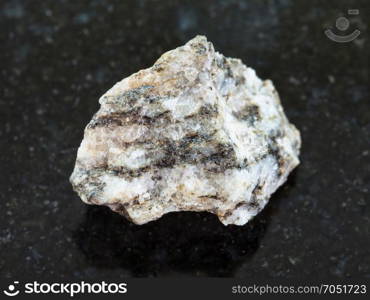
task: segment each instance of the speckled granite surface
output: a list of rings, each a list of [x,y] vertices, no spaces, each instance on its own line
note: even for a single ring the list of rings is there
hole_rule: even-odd
[[[94,280],[98,278],[118,279],[130,276],[229,276],[250,279],[265,279],[370,278],[370,119],[368,41],[368,7],[365,1],[113,1],[108,5],[93,1],[18,1],[1,1],[0,18],[1,75],[0,120],[0,189],[0,276],[11,279]],[[248,65],[256,69],[260,78],[271,78],[278,89],[288,118],[301,130],[303,143],[301,164],[288,181],[272,198],[265,211],[244,227],[224,227],[215,216],[205,213],[174,213],[142,226],[134,225],[105,208],[87,206],[81,202],[68,181],[85,125],[98,107],[98,98],[118,80],[152,64],[162,52],[183,44],[196,34],[205,34],[224,55],[240,58]],[[351,28],[358,28],[363,32],[358,39],[348,44],[338,44],[327,39],[323,32],[326,26],[334,25],[336,18],[350,8],[360,8],[360,15],[352,18]]]

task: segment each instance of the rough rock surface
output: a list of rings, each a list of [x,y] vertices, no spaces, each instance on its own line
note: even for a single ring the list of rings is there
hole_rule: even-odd
[[[134,223],[141,224],[154,220],[169,212],[176,211],[207,211],[216,214],[223,224],[244,225],[266,205],[270,196],[286,179],[291,170],[299,164],[298,156],[301,142],[299,131],[286,119],[277,93],[270,80],[261,81],[252,69],[245,66],[239,59],[227,58],[215,51],[212,44],[203,36],[197,36],[185,45],[163,54],[152,67],[138,72],[119,82],[100,98],[101,107],[87,126],[78,153],[75,168],[70,179],[74,188],[85,203],[109,206],[113,210],[124,215]]]

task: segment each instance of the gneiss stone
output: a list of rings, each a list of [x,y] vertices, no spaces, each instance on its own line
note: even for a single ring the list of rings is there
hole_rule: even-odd
[[[85,129],[84,138],[78,151],[75,168],[70,179],[74,189],[85,203],[108,206],[137,224],[142,224],[156,219],[167,213],[177,211],[206,211],[216,214],[223,224],[244,225],[266,205],[271,194],[284,183],[291,170],[299,164],[298,156],[301,142],[299,131],[286,119],[277,93],[270,80],[262,81],[257,77],[254,70],[245,66],[239,59],[227,58],[215,51],[212,44],[203,36],[197,36],[186,44],[162,55],[151,68],[142,70],[117,83],[99,99],[101,107]]]

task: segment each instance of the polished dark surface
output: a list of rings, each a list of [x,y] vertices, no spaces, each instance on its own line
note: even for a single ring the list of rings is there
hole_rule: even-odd
[[[280,278],[293,280],[310,279],[370,278],[370,124],[368,24],[369,12],[367,1],[153,1],[107,1],[13,1],[0,1],[0,61],[1,65],[0,130],[0,276],[10,279],[93,280],[99,278],[115,280],[130,276],[225,276],[245,278],[249,280]],[[247,65],[255,68],[260,77],[272,79],[279,91],[286,114],[301,132],[303,143],[300,166],[291,175],[287,183],[274,194],[265,210],[250,223],[242,227],[224,227],[215,216],[205,213],[174,213],[142,226],[135,226],[106,208],[84,205],[72,190],[68,178],[71,174],[84,127],[98,108],[98,98],[118,80],[152,64],[164,52],[184,43],[197,34],[205,34],[220,52],[228,56],[241,58]],[[356,28],[362,31],[360,37],[346,45],[329,41],[323,32],[327,26],[334,27],[336,18],[342,14],[352,21],[347,33]],[[348,8],[361,10],[359,16],[345,15]]]

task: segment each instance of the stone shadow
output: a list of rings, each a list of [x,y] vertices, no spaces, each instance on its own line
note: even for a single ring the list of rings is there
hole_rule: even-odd
[[[74,233],[74,237],[78,246],[93,266],[99,268],[122,268],[130,271],[133,277],[163,276],[174,275],[226,277],[232,276],[234,269],[243,261],[249,258],[258,250],[260,242],[268,226],[270,218],[280,201],[286,197],[294,183],[294,172],[289,178],[288,182],[274,194],[270,202],[264,210],[250,222],[243,226],[224,226],[213,214],[189,212],[170,213],[155,221],[140,226],[131,223],[124,218],[105,207],[89,206],[84,221]]]

